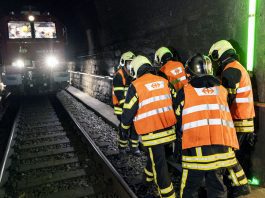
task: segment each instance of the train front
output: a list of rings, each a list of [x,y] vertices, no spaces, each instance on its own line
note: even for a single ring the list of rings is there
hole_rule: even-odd
[[[5,18],[1,23],[5,28],[2,32],[1,41],[2,69],[2,80],[7,90],[8,90],[14,93],[23,94],[38,94],[55,92],[67,86],[69,79],[69,75],[65,60],[65,32],[63,26],[59,23],[57,19],[53,18],[49,14],[41,15],[37,12],[31,13],[27,12],[23,12],[22,15],[17,16],[13,14]]]

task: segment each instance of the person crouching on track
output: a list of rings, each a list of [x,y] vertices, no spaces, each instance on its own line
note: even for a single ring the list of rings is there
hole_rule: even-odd
[[[200,54],[196,54],[189,59],[185,66],[186,73],[190,75],[189,80],[189,84],[179,91],[177,97],[177,129],[182,130],[182,168],[183,168],[181,185],[180,196],[184,198],[191,197],[198,197],[198,190],[204,181],[205,183],[208,198],[227,197],[227,189],[223,182],[223,177],[228,167],[232,167],[238,164],[234,150],[239,148],[236,132],[234,127],[227,100],[228,92],[213,75],[212,65],[209,57]],[[241,181],[245,181],[246,177],[242,168],[240,174]]]
[[[174,112],[172,98],[173,96],[171,91],[173,88],[166,79],[155,75],[155,71],[150,62],[145,56],[136,56],[131,63],[131,72],[136,79],[131,85],[128,90],[121,119],[121,129],[122,133],[126,138],[127,134],[127,131],[133,123],[137,133],[140,136],[143,146],[147,148],[147,164],[144,170],[146,177],[146,181],[150,182],[154,181],[157,187],[160,197],[166,197],[175,198],[175,192],[168,171],[167,162],[166,162],[164,145],[173,142],[176,138],[175,128],[176,120],[176,116]]]
[[[131,83],[133,79],[133,78],[130,74],[129,69],[130,71],[130,64],[135,55],[130,51],[127,52],[123,53],[120,59],[120,67],[116,73],[113,80],[113,86],[112,97],[114,108],[114,114],[117,115],[118,120],[121,121],[121,115],[123,111],[123,107],[128,88]],[[140,155],[140,151],[138,147],[139,141],[139,137],[136,133],[134,128],[133,125],[130,129],[130,138],[131,152],[136,155]],[[119,131],[119,143],[118,148],[119,146],[120,153],[126,153],[126,149],[128,146],[128,140],[123,138],[121,135],[121,131]]]

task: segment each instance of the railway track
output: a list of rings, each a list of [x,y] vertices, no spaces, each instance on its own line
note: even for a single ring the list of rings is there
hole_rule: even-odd
[[[118,137],[116,129],[107,123],[99,116],[82,103],[81,101],[77,100],[70,94],[65,91],[63,91],[57,94],[59,99],[64,105],[74,116],[87,133],[94,141],[117,170],[123,177],[130,187],[139,198],[153,198],[157,196],[153,194],[157,187],[153,184],[147,188],[144,184],[144,173],[143,171],[146,164],[146,157],[144,153],[139,157],[133,155],[129,152],[124,156],[120,156],[115,154],[118,147],[117,142]],[[181,175],[176,169],[174,163],[174,167],[169,167],[169,172],[176,192],[179,190]]]
[[[5,155],[2,164],[0,179],[0,197],[37,197],[62,198],[87,197],[136,197],[121,177],[86,133],[82,129],[75,120],[69,111],[64,109],[58,100],[54,98],[43,97],[41,98],[28,99],[23,101],[14,123]]]

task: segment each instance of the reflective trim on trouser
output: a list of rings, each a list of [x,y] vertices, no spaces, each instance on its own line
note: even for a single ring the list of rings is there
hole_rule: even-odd
[[[147,164],[147,167],[151,167],[153,176],[155,183],[157,186],[158,192],[160,193],[160,197],[171,197],[173,198],[175,196],[174,189],[169,176],[165,153],[164,145],[155,145],[157,146],[149,147],[148,150],[148,158],[147,163],[152,163],[151,164]]]
[[[159,138],[159,139],[146,142],[143,142],[143,145],[147,147],[149,146],[153,146],[166,143],[173,142],[175,139],[176,141],[176,135],[172,135],[164,138]]]
[[[148,171],[146,167],[144,170],[144,172],[146,177],[146,181],[149,182],[153,181],[154,180],[154,176],[152,172]]]
[[[254,131],[254,122],[253,118],[249,119],[237,120],[232,121],[234,122],[234,124],[236,131],[237,132],[250,133]]]
[[[155,133],[151,133],[144,135],[141,136],[141,139],[144,146],[152,146],[165,143],[172,142],[176,139],[175,127],[172,127],[172,129]]]
[[[234,151],[229,151],[231,152],[224,153],[220,153],[212,155],[204,156],[200,155],[196,156],[184,156],[183,154],[182,160],[185,162],[191,163],[194,162],[197,164],[197,163],[201,163],[212,162],[219,160],[226,160],[232,158],[236,157],[235,156],[235,155]],[[199,147],[197,147],[196,150],[197,152],[197,148],[201,148]]]
[[[165,198],[175,198],[176,196],[175,192],[174,191],[174,187],[172,183],[171,183],[169,187],[162,189],[160,187],[160,192],[162,197]]]
[[[132,146],[134,148],[139,146],[139,141],[137,140],[130,139],[131,148]]]
[[[113,91],[114,90],[115,91],[124,91],[124,87],[114,87]]]
[[[250,127],[235,127],[236,132],[252,133],[254,130],[254,126]]]
[[[119,107],[114,106],[114,114],[118,115],[122,115],[123,109]]]
[[[243,120],[234,120],[234,126],[236,127],[240,127],[245,126],[243,127],[250,126],[254,126],[254,122],[253,119],[245,119]]]
[[[237,162],[236,158],[234,158],[230,159],[221,161],[218,161],[210,163],[190,163],[182,162],[182,167],[187,169],[200,170],[214,170],[219,168],[228,167],[235,165]]]
[[[128,142],[129,141],[120,139],[118,140],[119,142],[119,147],[120,147],[124,148],[128,146]]]
[[[245,174],[244,171],[239,163],[236,164],[236,165],[230,168],[228,168],[229,174],[228,178],[232,180],[232,186],[240,186],[248,184],[248,182]]]
[[[204,171],[211,170],[215,170],[221,168],[225,168],[230,167],[236,164],[237,162],[236,155],[235,157],[235,152],[230,148],[227,149],[227,151],[214,153],[213,154],[203,155],[202,148],[203,147],[196,147],[189,150],[195,149],[196,155],[194,156],[189,156],[188,152],[184,152],[183,156],[182,157],[182,167],[185,169],[200,170]]]
[[[135,148],[139,146],[139,136],[136,132],[134,126],[135,125],[132,125],[130,130],[130,134],[129,139],[130,137],[130,146],[133,148]]]
[[[183,169],[182,174],[181,185],[180,194],[180,198],[182,198],[183,194],[183,191],[186,185],[187,178],[188,174],[188,170],[187,169]]]

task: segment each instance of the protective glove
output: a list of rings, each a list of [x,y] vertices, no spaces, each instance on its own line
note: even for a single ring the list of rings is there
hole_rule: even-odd
[[[246,139],[249,145],[252,147],[255,145],[256,139],[256,135],[257,137],[256,133],[252,132],[253,133],[248,133]]]

